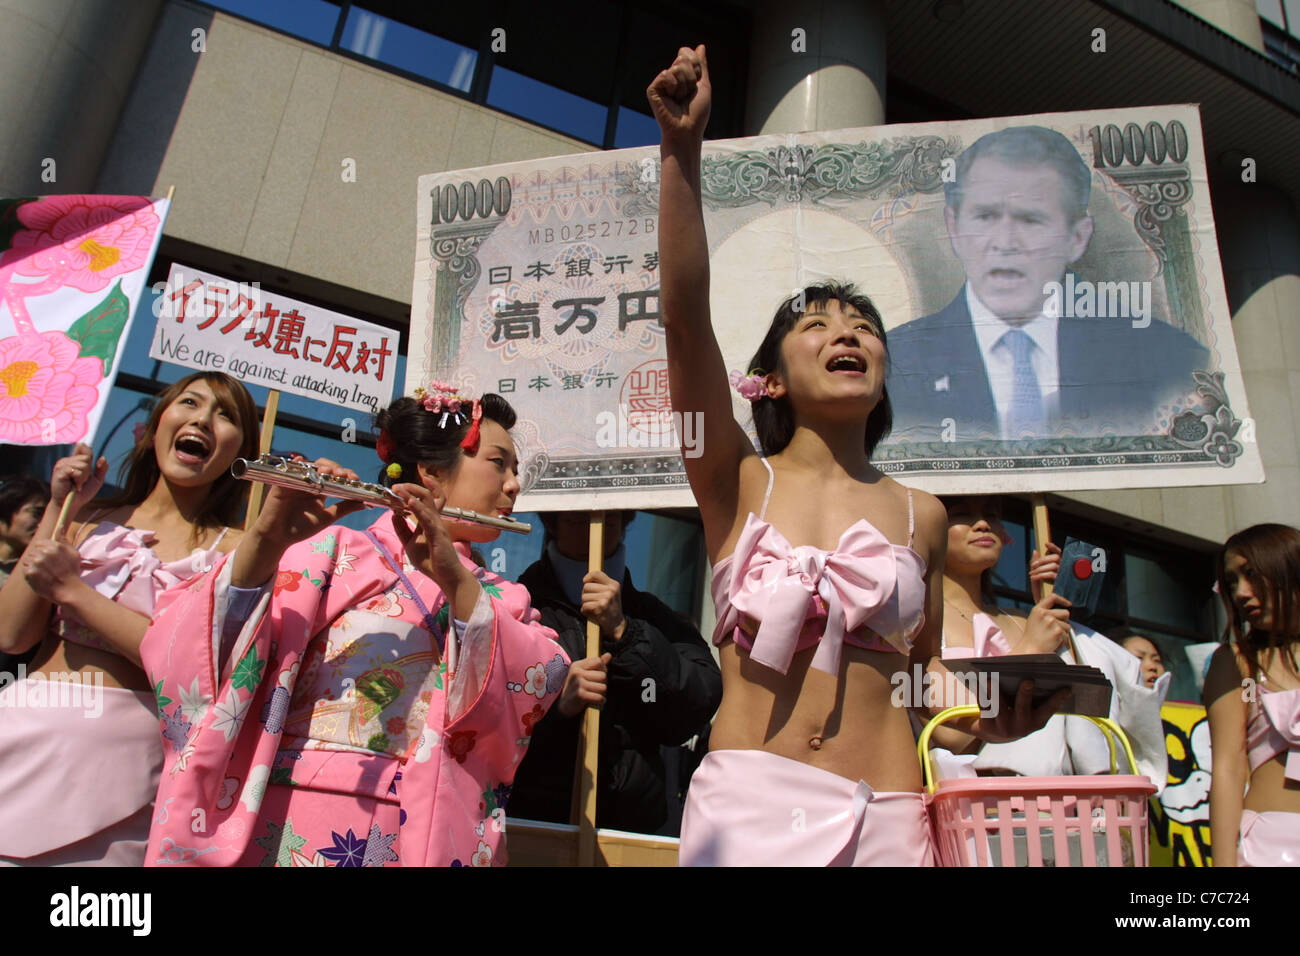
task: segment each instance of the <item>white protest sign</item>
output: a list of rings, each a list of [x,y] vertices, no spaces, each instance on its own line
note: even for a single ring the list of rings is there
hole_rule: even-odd
[[[154,306],[158,318],[149,357],[197,369],[224,372],[245,382],[372,413],[390,402],[395,378],[399,334],[395,331],[281,295],[264,293],[257,283],[240,283],[173,263],[165,288]]]

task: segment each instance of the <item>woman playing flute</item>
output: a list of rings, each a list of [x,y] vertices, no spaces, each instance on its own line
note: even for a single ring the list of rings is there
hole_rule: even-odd
[[[319,496],[276,486],[239,548],[165,610],[145,637],[141,653],[157,689],[166,740],[165,768],[145,863],[267,866],[502,865],[505,810],[516,766],[526,750],[531,729],[557,698],[569,662],[530,606],[526,590],[474,565],[468,547],[497,538],[499,529],[439,517],[442,507],[454,506],[493,516],[509,514],[520,488],[512,438],[515,411],[497,394],[471,401],[436,383],[378,413],[378,449],[388,481],[409,510],[405,515],[382,510],[363,532],[332,524],[363,505],[352,500],[327,507]],[[355,474],[323,459],[316,464],[322,474],[357,479]]]

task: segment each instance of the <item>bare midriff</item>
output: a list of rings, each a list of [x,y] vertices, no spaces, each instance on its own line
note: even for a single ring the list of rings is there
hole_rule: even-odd
[[[65,641],[55,635],[48,635],[34,659],[27,667],[28,678],[40,673],[46,679],[60,679],[57,675],[78,672],[84,682],[86,676],[97,672],[102,674],[104,686],[124,688],[133,691],[147,691],[151,689],[144,671],[128,660],[115,653]]]
[[[920,792],[922,780],[907,708],[894,705],[892,675],[907,668],[908,660],[900,654],[875,651],[844,645],[838,676],[810,668],[816,646],[796,653],[786,676],[750,660],[748,652],[729,641],[719,649],[724,693],[710,736],[710,750],[757,749],[808,764],[855,781],[862,780],[878,791]]]
[[[1263,763],[1251,773],[1249,787],[1244,800],[1244,809],[1260,813],[1277,811],[1300,813],[1300,783],[1285,778],[1285,752]]]

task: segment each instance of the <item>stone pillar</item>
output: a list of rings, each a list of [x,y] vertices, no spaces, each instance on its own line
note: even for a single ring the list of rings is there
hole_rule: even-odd
[[[133,0],[129,3],[105,3],[94,0],[0,0],[0,169],[0,195],[11,196],[91,192],[161,6],[161,0]]]
[[[1264,183],[1241,183],[1226,179],[1212,184],[1216,225],[1230,308],[1233,314],[1233,331],[1266,476],[1265,485],[1233,485],[1229,492],[1229,532],[1260,522],[1278,522],[1300,526],[1300,452],[1297,437],[1300,426],[1300,259],[1300,217],[1287,195]]]
[[[884,123],[886,21],[880,0],[758,0],[754,5],[754,27],[750,58],[745,134],[751,135],[833,129],[875,125]]]

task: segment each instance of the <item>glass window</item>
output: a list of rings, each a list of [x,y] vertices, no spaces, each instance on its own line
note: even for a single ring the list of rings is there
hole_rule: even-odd
[[[511,518],[532,525],[532,532],[527,536],[512,532],[504,532],[494,541],[473,546],[479,551],[488,569],[511,581],[517,580],[524,571],[542,555],[545,533],[539,514],[531,512],[514,512]]]
[[[1023,592],[1029,591],[1028,571],[1029,557],[1032,549],[1029,544],[1031,536],[1025,524],[1004,515],[1003,526],[1013,539],[1013,543],[1004,547],[998,563],[994,570],[993,579],[994,587]]]
[[[268,3],[263,0],[206,0],[212,7],[308,40],[315,43],[328,46],[332,41],[341,10],[339,4],[325,0],[280,0],[274,3]]]
[[[626,535],[627,563],[636,587],[655,596],[681,614],[693,621],[697,620],[702,577],[701,552],[702,528],[697,522],[639,511],[637,518],[628,526]]]
[[[693,621],[697,620],[701,577],[700,525],[687,520],[638,511],[636,517],[629,525],[625,534],[626,565],[637,588],[656,597]],[[539,514],[526,512],[514,515],[516,519],[534,525],[529,536],[506,533],[492,543],[478,546],[488,568],[514,581],[543,554],[545,534]]]
[[[614,148],[625,148],[657,144],[659,140],[659,132],[657,123],[651,116],[621,106],[618,114]]]
[[[751,12],[741,4],[627,3],[625,10],[624,38],[617,60],[621,81],[618,100],[620,106],[644,113],[649,110],[645,91],[652,78],[671,63],[677,49],[685,45],[706,44],[713,89],[713,104],[707,134],[710,139],[743,136],[743,122],[748,80],[748,55]]]
[[[604,106],[563,91],[553,86],[498,66],[493,69],[487,100],[488,105],[497,108],[594,144],[602,144],[608,109]]]
[[[493,59],[497,68],[503,67],[540,80],[581,98],[609,106],[616,77],[628,77],[620,52],[620,24],[627,4],[582,0],[507,0],[485,17],[483,32],[496,41]],[[622,40],[623,47],[636,44],[641,38],[630,36]],[[643,90],[648,80],[636,79]]]
[[[1178,574],[1176,568],[1166,555],[1158,559],[1130,551],[1125,560],[1128,612],[1132,617],[1193,630],[1197,628],[1197,607],[1201,602],[1191,590],[1184,576]]]
[[[353,6],[349,12],[341,44],[342,48],[364,57],[384,63],[462,91],[469,91],[478,54],[473,50],[380,15]]]

